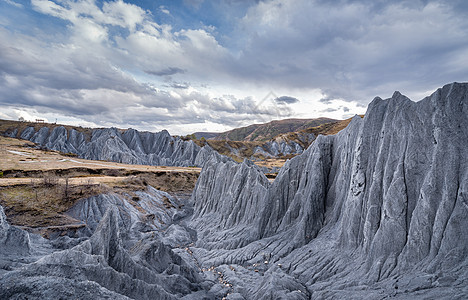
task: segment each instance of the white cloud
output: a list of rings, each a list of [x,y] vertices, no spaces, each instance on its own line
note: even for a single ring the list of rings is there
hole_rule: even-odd
[[[52,15],[53,16],[64,19],[69,19],[75,16],[67,16],[67,9],[51,1],[45,0],[31,0],[31,3],[34,8],[38,11],[44,14]]]
[[[47,122],[49,122],[49,119],[45,117],[33,109],[22,109],[11,107],[5,107],[1,113],[0,111],[0,118],[10,120],[19,120],[19,118],[24,118],[25,121],[34,121],[37,119],[42,119],[46,121]]]
[[[121,0],[108,2],[104,2],[101,10],[94,1],[76,1],[64,0],[57,3],[45,0],[32,0],[33,6],[37,11],[57,17],[70,22],[73,35],[70,40],[74,47],[81,47],[82,50],[91,51],[94,56],[101,52],[103,56],[111,58],[120,68],[163,69],[175,65],[192,73],[192,75],[206,77],[214,72],[225,73],[223,66],[224,62],[229,60],[229,52],[223,48],[211,34],[202,29],[194,30],[190,29],[174,32],[171,26],[166,24],[160,25],[153,21],[150,14],[135,5],[126,3]],[[109,26],[118,26],[128,29],[129,33],[119,32],[109,37]],[[89,42],[96,44],[90,49]]]
[[[55,2],[47,0],[30,0],[33,8],[42,13],[57,17],[69,21],[75,25],[84,20],[91,20],[95,23],[103,25],[108,25],[119,26],[134,31],[137,25],[142,23],[146,20],[149,20],[147,12],[135,5],[126,3],[121,0],[113,1],[107,1],[103,3],[102,9],[97,6],[94,0],[90,0],[74,1],[66,0]]]
[[[121,0],[117,0],[119,1],[104,2],[102,13],[109,18],[108,24],[117,24],[122,27],[128,28],[132,31],[134,31],[137,25],[143,23],[147,17],[147,13],[139,7],[135,5],[126,3]]]
[[[397,89],[415,99],[447,82],[465,80],[468,68],[468,20],[451,6],[438,1],[393,2],[386,4],[368,1],[255,1],[232,32],[219,32],[213,26],[202,24],[197,28],[185,28],[179,24],[160,24],[150,12],[121,0],[105,1],[100,6],[93,0],[31,0],[31,5],[37,12],[60,19],[62,35],[52,35],[36,23],[30,33],[15,30],[11,20],[0,31],[0,104],[5,106],[30,107],[40,113],[60,114],[75,122],[87,122],[101,126],[131,126],[143,129],[165,128],[183,130],[183,124],[190,124],[190,128],[223,128],[284,117],[314,117],[325,116],[337,118],[364,111],[363,105],[377,95],[389,96]],[[258,104],[269,92],[301,99],[284,110],[271,102]],[[183,1],[190,7],[200,8],[204,1]],[[226,35],[234,45],[229,48],[221,44]],[[175,19],[176,11],[160,6],[160,12],[173,14]],[[220,19],[230,14],[228,10],[220,12]],[[325,97],[331,101],[318,101]],[[224,9],[231,1],[225,1]]]
[[[161,12],[165,13],[163,14],[171,15],[170,11],[164,6],[160,6],[159,8]]]
[[[12,0],[2,0],[5,2],[18,8],[24,8],[24,6],[23,5]]]

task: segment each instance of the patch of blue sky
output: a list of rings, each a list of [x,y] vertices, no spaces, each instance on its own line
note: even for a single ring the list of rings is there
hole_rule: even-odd
[[[1,26],[12,32],[19,33],[26,35],[36,36],[40,36],[43,41],[54,40],[57,35],[62,35],[66,34],[68,22],[59,18],[52,17],[48,15],[35,11],[31,6],[30,2],[22,4],[22,6],[17,6],[5,1],[0,1],[0,17],[2,20]]]

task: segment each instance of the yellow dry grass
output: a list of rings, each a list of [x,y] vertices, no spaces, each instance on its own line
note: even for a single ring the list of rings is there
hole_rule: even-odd
[[[194,187],[200,172],[201,168],[191,168],[158,166],[132,165],[101,161],[86,160],[67,156],[55,151],[45,151],[32,148],[32,143],[17,139],[0,137],[0,201],[11,224],[31,228],[65,228],[80,226],[79,222],[64,213],[73,206],[78,200],[111,191],[127,195],[137,190],[144,190],[149,185],[161,190],[170,192],[191,191]]]
[[[201,168],[189,167],[173,167],[159,166],[137,165],[124,164],[104,161],[97,161],[81,159],[67,156],[56,151],[48,151],[40,150],[28,147],[24,147],[25,144],[32,145],[32,143],[12,138],[0,137],[0,170],[20,170],[24,171],[37,170],[46,171],[44,170],[67,169],[77,168],[100,169],[123,169],[128,171],[155,172],[163,171],[168,172],[200,172]]]

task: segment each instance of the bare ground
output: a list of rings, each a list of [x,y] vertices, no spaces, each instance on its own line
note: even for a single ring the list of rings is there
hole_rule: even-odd
[[[45,151],[32,148],[35,144],[16,139],[0,137],[0,204],[4,207],[8,220],[11,224],[24,227],[28,229],[41,228],[58,228],[82,226],[77,221],[64,213],[79,200],[107,192],[116,192],[131,197],[135,191],[143,190],[150,185],[160,190],[172,193],[190,193],[193,189],[200,172],[201,168],[192,168],[138,165],[130,165],[110,162],[86,160],[68,156],[55,151]]]

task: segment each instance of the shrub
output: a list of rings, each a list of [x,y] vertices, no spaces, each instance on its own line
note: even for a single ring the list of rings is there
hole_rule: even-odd
[[[48,176],[47,175],[42,178],[43,179],[43,183],[44,185],[49,187],[54,186],[58,184],[58,177]]]
[[[63,153],[62,155],[70,157],[78,157],[78,155],[74,153],[70,152],[66,153]]]

